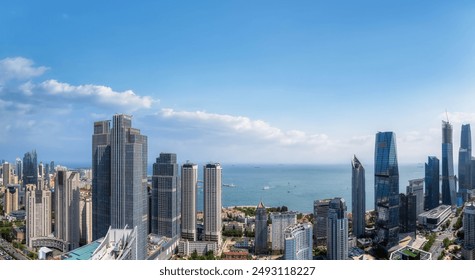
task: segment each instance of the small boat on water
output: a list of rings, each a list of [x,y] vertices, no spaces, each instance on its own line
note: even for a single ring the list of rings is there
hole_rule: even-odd
[[[265,186],[261,189],[265,190],[269,190],[271,188],[269,186]]]
[[[236,187],[236,185],[232,183],[230,184],[223,184],[224,187]]]

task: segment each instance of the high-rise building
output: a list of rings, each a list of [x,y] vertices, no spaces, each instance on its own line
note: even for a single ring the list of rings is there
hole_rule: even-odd
[[[18,185],[7,185],[5,189],[3,206],[5,215],[7,215],[14,211],[17,211],[19,208],[19,198],[20,186]]]
[[[80,231],[80,211],[79,207],[80,201],[79,184],[80,182],[79,173],[75,171],[68,171],[63,168],[58,170],[56,174],[55,191],[54,193],[56,206],[55,209],[55,236],[59,239],[63,240],[67,249],[72,250],[79,247]]]
[[[411,193],[404,194],[400,193],[399,218],[399,224],[400,232],[405,233],[412,232],[416,232],[416,225],[417,217],[416,213],[417,205],[417,198],[415,194]]]
[[[220,247],[222,240],[222,221],[221,217],[222,203],[221,191],[222,185],[222,169],[219,163],[211,163],[204,166],[204,230],[204,241],[208,241],[217,242]]]
[[[440,188],[440,175],[439,168],[440,166],[438,157],[433,156],[429,156],[428,161],[425,165],[425,204],[424,209],[429,210],[433,209],[439,206]]]
[[[335,198],[330,201],[328,212],[327,235],[327,258],[330,260],[346,260],[348,257],[348,226],[347,209],[346,204],[344,199],[340,198]]]
[[[267,227],[268,229],[267,222],[268,218],[267,217],[267,212],[265,207],[261,201],[258,206],[257,206],[255,218],[255,254],[257,255],[262,254],[266,254],[268,253],[267,242]],[[310,241],[312,240],[312,236],[310,236]]]
[[[297,212],[278,212],[276,213],[271,213],[270,215],[272,223],[272,251],[284,251],[284,232],[287,227],[297,224]]]
[[[327,228],[328,212],[329,204],[332,199],[325,199],[319,200],[314,201],[314,218],[315,216],[314,231],[313,229],[314,234],[315,242],[317,246],[325,246],[327,239]]]
[[[448,122],[442,120],[442,204],[456,206],[456,182],[454,173],[453,158],[453,132],[452,125]]]
[[[83,245],[91,243],[93,241],[92,236],[92,202],[91,195],[90,191],[80,190],[80,205],[79,203],[80,219],[79,227],[80,233],[80,244]]]
[[[8,163],[8,162],[4,162],[6,163],[3,163],[3,185],[6,186],[9,184],[13,183],[12,168],[11,164]]]
[[[353,235],[357,237],[362,237],[365,233],[365,214],[366,210],[365,197],[365,170],[363,166],[359,160],[354,156],[352,163],[352,223]]]
[[[180,179],[178,173],[178,167],[176,154],[170,153],[161,153],[157,159],[153,166],[152,189],[152,228],[151,232],[163,236],[170,238],[176,238],[180,236],[181,218],[181,192]]]
[[[138,249],[137,252],[133,252],[133,258],[141,260],[146,259],[146,250],[148,230],[148,211],[147,188],[147,137],[140,134],[140,130],[132,127],[132,117],[128,115],[113,115],[113,125],[110,136],[111,166],[110,170],[111,186],[111,197],[110,224],[113,229],[122,229],[126,227],[136,229]]]
[[[23,181],[23,186],[25,186],[29,184],[37,185],[38,181],[38,170],[37,159],[37,155],[35,150],[31,151],[33,152],[29,152],[25,153],[23,160],[23,173],[22,177]]]
[[[107,233],[111,224],[111,162],[110,121],[106,121],[94,122],[94,133],[92,137],[92,170],[93,174],[92,179],[92,220],[93,240],[96,240],[105,236]],[[50,166],[54,169],[54,162],[52,162]]]
[[[424,179],[412,179],[414,180],[409,180],[409,184],[406,188],[406,194],[412,194],[416,196],[416,216],[424,212]]]
[[[312,249],[313,251],[312,228],[312,224],[307,222],[307,223],[292,225],[286,228],[284,232],[284,243],[285,241],[284,258],[286,260],[312,260],[313,258]]]
[[[475,205],[472,201],[465,206],[463,216],[464,241],[462,253],[465,259],[470,260],[475,260]]]
[[[182,207],[181,205],[182,213],[182,238],[191,241],[197,241],[196,216],[197,187],[198,177],[198,168],[196,164],[188,163],[182,164],[181,173],[182,199]]]
[[[92,138],[93,176],[92,200],[93,214],[93,239],[97,239],[106,235],[109,227],[116,228],[137,228],[137,241],[139,250],[133,253],[135,259],[146,259],[146,241],[148,230],[147,172],[147,137],[140,134],[140,130],[132,128],[132,116],[119,114],[113,116],[112,129],[110,127],[110,121],[94,122],[94,133]]]
[[[40,164],[38,166],[38,177],[44,179],[45,173],[45,169],[43,163],[44,162],[40,162]]]
[[[375,207],[377,214],[376,229],[380,246],[388,248],[398,244],[399,222],[399,178],[396,141],[394,132],[379,132],[376,134],[375,153]]]
[[[19,181],[22,180],[22,162],[20,158],[16,158],[15,170],[15,174],[17,175]]]
[[[464,202],[468,201],[469,197],[468,190],[472,190],[471,173],[471,160],[472,156],[471,137],[471,133],[470,124],[462,125],[461,132],[461,137],[459,153],[458,167],[458,171],[459,191],[461,195]]]
[[[52,209],[52,194],[50,190],[46,189],[41,189],[34,185],[26,185],[26,200],[26,243],[30,248],[33,246],[31,242],[33,238],[40,237],[46,237],[50,235],[52,231],[52,221],[51,217]]]

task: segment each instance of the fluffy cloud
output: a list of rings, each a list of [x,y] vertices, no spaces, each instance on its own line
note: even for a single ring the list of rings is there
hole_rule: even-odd
[[[202,111],[196,111],[192,112],[188,111],[176,111],[170,108],[165,108],[161,110],[160,115],[165,118],[174,118],[180,120],[185,120],[208,123],[209,127],[215,130],[228,131],[231,133],[246,134],[250,136],[256,137],[261,140],[267,140],[276,142],[284,146],[297,145],[301,144],[308,145],[329,145],[330,143],[328,136],[324,134],[308,134],[302,131],[294,130],[284,131],[261,120],[253,120],[247,117],[241,116],[234,116],[230,115],[209,113]]]
[[[138,96],[131,90],[120,92],[115,91],[111,88],[106,86],[89,84],[76,86],[65,83],[59,82],[56,80],[48,80],[43,82],[35,87],[45,93],[54,96],[69,99],[84,99],[89,102],[95,103],[99,105],[113,106],[130,111],[135,111],[139,109],[149,109],[155,101],[150,96]],[[31,86],[26,88],[31,92]]]
[[[34,77],[41,76],[44,72],[48,70],[48,68],[43,66],[38,67],[34,67],[34,61],[21,57],[13,57],[11,58],[9,57],[4,59],[0,60],[0,83],[15,79],[18,80],[26,80]]]

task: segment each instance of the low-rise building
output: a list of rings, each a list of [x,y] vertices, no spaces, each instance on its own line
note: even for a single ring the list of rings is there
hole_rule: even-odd
[[[434,229],[441,225],[450,216],[451,212],[451,206],[449,205],[441,205],[437,207],[428,211],[424,212],[418,216],[418,220],[419,224],[424,226],[429,229]]]
[[[431,253],[409,246],[405,246],[393,252],[390,256],[390,260],[429,260],[433,259]]]

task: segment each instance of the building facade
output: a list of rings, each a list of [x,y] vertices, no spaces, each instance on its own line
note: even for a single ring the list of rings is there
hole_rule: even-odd
[[[221,217],[222,203],[222,169],[220,163],[211,163],[204,166],[204,185],[203,189],[204,193],[204,241],[208,241],[217,242],[219,247],[222,244],[222,221]]]
[[[330,201],[328,212],[327,237],[327,258],[330,260],[346,260],[348,257],[348,226],[347,209],[345,200],[341,198],[335,198]]]
[[[80,182],[79,173],[75,171],[68,171],[65,169],[58,169],[56,175],[55,190],[54,194],[55,196],[55,236],[66,244],[68,250],[72,250],[79,247],[80,231],[80,211],[79,207],[80,201],[79,184]]]
[[[279,212],[275,213],[271,213],[270,215],[272,223],[272,251],[283,251],[285,247],[284,246],[284,232],[287,227],[297,224],[297,212],[286,212],[282,213]]]
[[[267,220],[268,220],[267,216],[267,212],[265,207],[262,202],[260,202],[256,209],[255,230],[255,253],[256,255],[263,254],[268,254],[267,239]]]
[[[463,248],[462,253],[464,258],[468,260],[475,260],[475,204],[472,202],[466,205],[464,209],[463,218],[464,240]]]
[[[182,164],[181,173],[182,199],[181,198],[182,206],[181,204],[182,214],[182,225],[181,232],[182,238],[191,241],[197,241],[196,216],[197,187],[198,179],[198,168],[196,164],[188,163]]]
[[[48,237],[52,232],[52,194],[50,190],[46,189],[40,189],[33,185],[26,185],[26,243],[28,247],[33,248],[32,239],[40,237]]]
[[[411,193],[403,194],[401,192],[400,196],[399,225],[401,233],[416,232],[417,213],[416,215],[417,207],[417,198],[415,194]]]
[[[468,201],[470,197],[468,191],[472,190],[471,173],[471,160],[472,156],[471,137],[471,133],[470,124],[464,124],[461,128],[461,134],[459,154],[458,165],[458,174],[459,188],[459,192],[464,202]]]
[[[379,244],[386,248],[391,247],[398,244],[399,224],[399,174],[397,156],[396,138],[394,132],[379,132],[376,134],[375,157],[375,207],[377,214],[376,228]]]
[[[178,173],[178,167],[176,154],[168,153],[161,153],[157,159],[153,166],[152,189],[152,228],[151,232],[163,236],[171,238],[180,237],[181,219],[181,190],[180,179]]]
[[[313,260],[313,252],[312,223],[304,223],[287,227],[284,232],[284,260]]]
[[[429,210],[433,209],[439,206],[440,202],[440,171],[439,173],[440,168],[439,159],[434,156],[429,156],[428,161],[425,165],[425,204],[424,209]]]
[[[412,194],[415,195],[416,199],[416,216],[424,212],[424,179],[412,179],[414,180],[409,180],[409,184],[406,188],[406,195]]]
[[[313,232],[314,233],[315,243],[318,246],[325,246],[327,239],[327,228],[328,212],[329,204],[332,199],[324,199],[322,200],[318,200],[314,201],[314,220],[315,220]]]
[[[457,197],[456,190],[456,181],[454,173],[453,158],[453,129],[451,124],[447,121],[442,121],[442,204],[455,206]]]
[[[366,211],[365,196],[365,170],[363,166],[359,160],[354,156],[352,163],[352,223],[353,235],[357,237],[362,237],[365,233],[365,215]]]
[[[23,158],[23,173],[22,177],[23,181],[23,186],[25,186],[29,184],[37,185],[38,181],[38,170],[37,157],[36,150],[33,150],[33,151],[25,153],[24,157]]]

